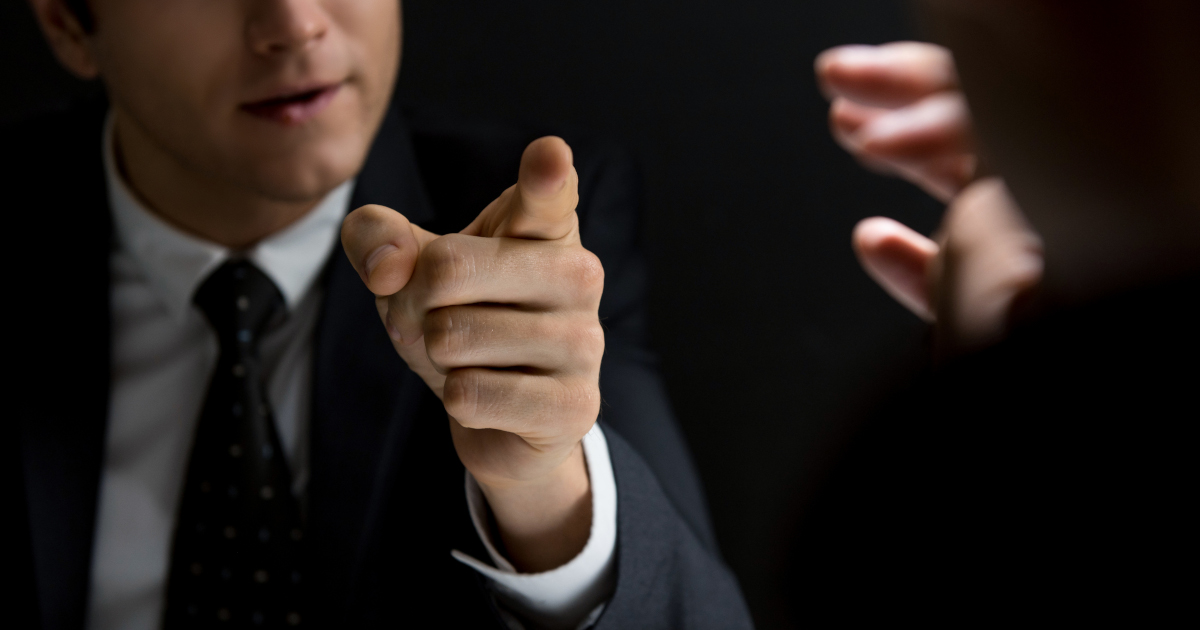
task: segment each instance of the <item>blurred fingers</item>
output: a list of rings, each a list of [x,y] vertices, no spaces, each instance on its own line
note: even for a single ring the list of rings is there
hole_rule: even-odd
[[[970,119],[965,99],[961,93],[949,92],[926,97],[909,106],[893,110],[886,110],[862,122],[852,132],[861,151],[874,157],[898,159],[924,159],[930,156],[972,151],[970,132]]]
[[[890,110],[862,105],[844,97],[837,97],[832,102],[830,108],[830,127],[834,137],[843,148],[857,157],[861,152],[860,130],[874,119],[886,114]]]
[[[933,93],[957,88],[958,81],[952,56],[947,49],[933,44],[914,42],[898,42],[877,46],[851,45],[833,48],[821,53],[815,61],[816,74],[822,91],[830,98],[841,96],[864,105],[879,107],[896,107],[905,105]]]
[[[880,217],[873,217],[862,221],[855,227],[852,238],[853,247],[864,269],[886,292],[916,315],[929,322],[934,321],[934,307],[932,303],[929,279],[930,269],[939,252],[939,246],[930,239],[891,219]]]
[[[944,92],[924,98],[909,106],[891,110],[861,105],[842,97],[835,99],[830,110],[830,124],[835,139],[865,166],[882,173],[903,176],[942,201],[947,201],[975,177],[977,164],[972,138],[970,117],[963,94],[956,92]]]
[[[948,202],[966,186],[971,182],[978,172],[978,158],[973,152],[932,157],[923,161],[892,160],[886,163],[887,172],[898,175],[916,184],[932,196],[944,202]]]

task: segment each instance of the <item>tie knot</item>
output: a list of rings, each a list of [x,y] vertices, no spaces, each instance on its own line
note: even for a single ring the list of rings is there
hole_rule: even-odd
[[[273,281],[252,263],[246,260],[231,260],[224,263],[207,278],[197,291],[193,301],[202,311],[217,334],[222,349],[237,349],[254,354],[261,334],[274,315],[283,307],[284,299]]]

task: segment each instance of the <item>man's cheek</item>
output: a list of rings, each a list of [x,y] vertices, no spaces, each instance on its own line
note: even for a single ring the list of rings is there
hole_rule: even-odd
[[[396,1],[374,0],[359,3],[345,0],[330,8],[331,16],[336,23],[341,46],[353,66],[355,75],[364,88],[365,94],[370,100],[386,103],[390,98],[399,65],[401,38],[401,22]]]

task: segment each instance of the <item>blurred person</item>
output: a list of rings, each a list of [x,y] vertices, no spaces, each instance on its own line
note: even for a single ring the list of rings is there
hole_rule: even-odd
[[[18,365],[16,430],[9,434],[6,482],[18,515],[16,578],[27,594],[9,614],[44,628],[386,626],[489,627],[747,627],[751,624],[735,580],[719,559],[699,484],[645,344],[644,266],[639,252],[637,178],[620,152],[583,137],[566,142],[534,131],[463,121],[402,103],[392,95],[402,47],[400,4],[393,0],[243,0],[220,2],[140,0],[30,0],[53,54],[76,76],[101,81],[106,96],[5,129],[1,146],[18,159],[3,170],[12,219],[7,264],[17,305],[6,354]]]
[[[842,138],[861,159],[910,179],[951,203],[937,244],[878,221],[856,229],[855,243],[870,274],[958,344],[939,356],[931,372],[868,420],[857,432],[803,520],[790,582],[798,618],[841,623],[909,619],[935,624],[992,622],[1183,623],[1191,616],[1186,570],[1193,565],[1194,432],[1190,425],[1188,386],[1198,377],[1188,360],[1200,347],[1190,309],[1200,267],[1199,126],[1187,106],[1200,92],[1200,45],[1194,37],[1200,16],[1195,4],[1171,1],[1087,3],[1070,0],[923,0],[919,4],[936,38],[954,54],[914,44],[853,51],[860,61],[897,70],[910,94],[883,103],[877,79],[837,88],[839,98],[859,89],[850,106],[835,101],[832,114],[836,133],[846,111],[859,105],[886,109],[857,116],[860,124],[900,112],[882,131],[927,141],[908,144],[906,159],[880,155],[880,139]],[[842,49],[817,62],[823,80],[840,72]],[[999,176],[971,182],[980,163]],[[959,78],[968,108],[957,103]],[[938,92],[941,105],[921,102]]]

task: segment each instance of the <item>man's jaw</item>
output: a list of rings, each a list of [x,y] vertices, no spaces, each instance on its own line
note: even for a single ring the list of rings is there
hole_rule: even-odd
[[[240,106],[241,110],[251,115],[287,126],[298,126],[319,115],[335,98],[343,86],[343,81],[334,83],[312,84],[284,88],[265,98],[245,103]]]

